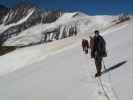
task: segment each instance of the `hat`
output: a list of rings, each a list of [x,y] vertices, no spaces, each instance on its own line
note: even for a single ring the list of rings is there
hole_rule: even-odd
[[[100,32],[97,30],[94,31],[95,34],[99,34]]]

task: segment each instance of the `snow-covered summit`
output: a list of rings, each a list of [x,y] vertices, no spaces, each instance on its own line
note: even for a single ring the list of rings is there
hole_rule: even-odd
[[[28,4],[24,5],[26,4],[19,4],[14,7],[15,8],[10,8],[7,12],[0,20],[1,20],[0,27],[0,45],[1,45],[8,39],[14,36],[16,36],[21,32],[31,27],[41,23],[49,23],[53,22],[59,18],[62,14],[62,12],[60,11],[44,11],[43,10],[39,8],[34,5]]]
[[[117,23],[119,19],[119,16],[100,15],[96,16],[91,16],[79,11],[75,12],[63,12],[59,10],[51,11],[44,11],[37,7],[33,5],[27,5],[29,4],[23,5],[25,4],[21,4],[19,5],[18,5],[14,8],[10,9],[7,14],[3,17],[2,22],[2,24],[0,24],[0,45],[5,46],[25,46],[34,45],[42,43],[50,42],[56,40],[62,39],[73,36],[76,36],[80,34],[91,34],[94,30],[98,29],[99,30],[104,30]]]
[[[95,29],[99,29],[100,30],[105,29],[110,26],[116,23],[113,22],[113,21],[118,19],[118,16],[89,16],[83,13],[79,12],[74,12],[72,13],[69,12],[65,13],[55,21],[51,23],[45,23],[47,24],[41,23],[40,23],[29,28],[19,33],[19,34],[8,39],[4,42],[4,45],[9,46],[24,46],[28,45],[35,44],[57,40],[72,36],[74,35],[75,36],[81,34],[88,34],[92,33]]]

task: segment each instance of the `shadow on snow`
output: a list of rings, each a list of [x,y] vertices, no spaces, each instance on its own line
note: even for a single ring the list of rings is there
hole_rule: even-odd
[[[102,72],[102,74],[106,73],[113,70],[118,68],[122,66],[123,64],[127,63],[127,61],[124,61],[120,62],[118,64],[114,65],[107,69]]]

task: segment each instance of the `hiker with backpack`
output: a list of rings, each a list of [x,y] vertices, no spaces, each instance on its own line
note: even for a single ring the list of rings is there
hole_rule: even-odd
[[[97,72],[95,75],[95,77],[101,76],[102,63],[103,57],[106,57],[107,56],[106,49],[106,43],[102,36],[98,33],[101,33],[97,30],[93,33],[95,33],[95,36],[94,37],[90,37],[90,41],[91,51],[91,58],[94,58]]]
[[[89,44],[88,40],[84,39],[82,39],[82,48],[84,53],[85,51],[85,54],[88,54]]]

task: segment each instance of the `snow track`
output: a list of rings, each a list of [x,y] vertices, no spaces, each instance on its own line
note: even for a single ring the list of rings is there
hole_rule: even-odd
[[[86,81],[86,84],[91,83],[96,85],[93,87],[97,87],[94,89],[94,96],[98,98],[95,100],[119,100],[119,98],[116,93],[114,89],[111,84],[111,75],[110,71],[107,75],[107,79],[105,80],[106,79],[102,79],[103,75],[102,74],[101,78],[96,78],[94,76],[96,72],[94,71],[96,70],[94,66],[95,66],[94,63],[94,61],[92,60],[89,61],[91,62],[86,61],[86,65],[89,64],[87,65],[89,66],[84,70],[88,70],[88,68],[89,67],[90,70],[92,70],[88,72],[88,71],[85,73],[89,75],[87,76],[86,79],[87,80],[89,81]],[[84,55],[86,56],[84,60],[87,59],[92,59],[89,57],[91,56],[88,56]],[[88,89],[90,88],[89,86]]]

